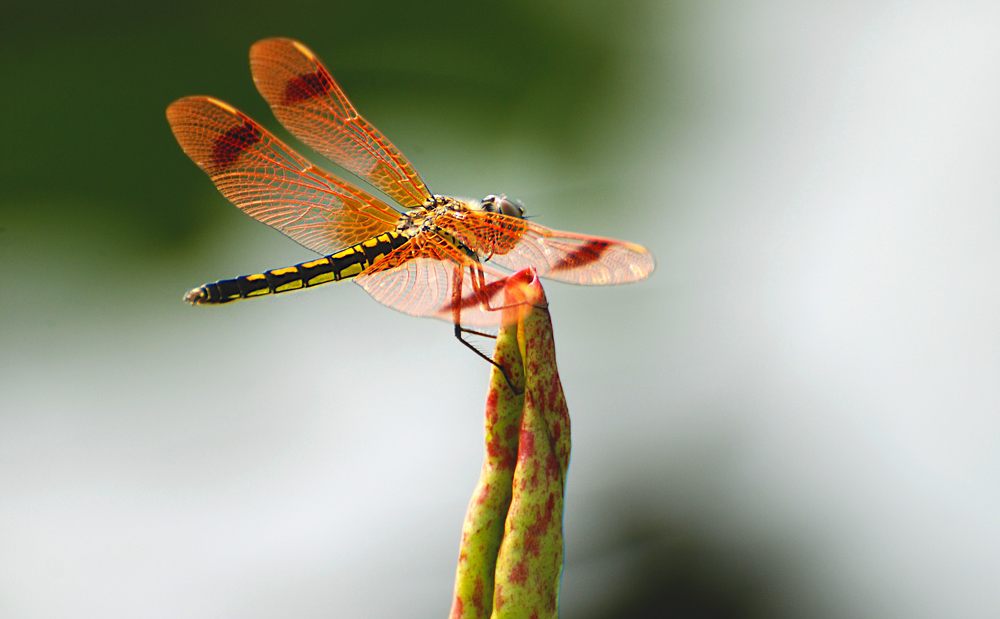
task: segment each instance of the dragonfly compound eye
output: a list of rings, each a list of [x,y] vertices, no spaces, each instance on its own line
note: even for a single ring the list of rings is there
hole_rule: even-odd
[[[524,210],[521,205],[502,196],[498,201],[496,208],[499,213],[510,217],[523,218]]]

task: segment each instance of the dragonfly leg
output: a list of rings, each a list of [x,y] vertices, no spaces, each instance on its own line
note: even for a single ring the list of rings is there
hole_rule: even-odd
[[[485,333],[478,331],[462,327],[460,327],[461,332],[480,336],[486,338],[493,339],[497,339],[496,335]]]
[[[513,383],[511,377],[508,372],[507,368],[492,359],[476,348],[469,342],[462,337],[462,332],[472,332],[463,328],[456,321],[455,326],[455,337],[464,345],[480,357],[498,369],[503,375],[505,380],[512,391],[517,395],[521,395],[523,391],[518,389]]]
[[[488,311],[500,311],[520,306],[523,302],[497,306],[495,307],[490,305],[490,300],[489,295],[485,293],[486,286],[484,274],[480,265],[477,263],[473,265],[469,265],[470,279],[473,285],[473,291],[480,305]],[[476,333],[479,335],[485,335],[481,333]],[[466,332],[472,332],[467,329]]]
[[[502,373],[507,384],[515,394],[520,395],[524,392],[516,388],[507,369],[503,366],[483,353],[462,337],[462,333],[470,333],[487,337],[497,337],[461,327],[462,289],[463,276],[461,266],[454,268],[452,310],[455,336],[460,342],[480,357],[495,367]],[[477,296],[481,296],[474,275],[473,278],[473,288]]]

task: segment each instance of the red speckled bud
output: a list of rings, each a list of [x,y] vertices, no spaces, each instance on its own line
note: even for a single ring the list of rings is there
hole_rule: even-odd
[[[494,359],[506,367],[516,388],[524,388],[520,397],[512,391],[500,371],[494,370],[487,402],[487,451],[482,474],[466,518],[451,617],[500,619],[519,617],[554,618],[558,616],[558,597],[563,558],[562,520],[565,480],[570,454],[570,421],[556,366],[554,343],[544,291],[533,269],[526,269],[509,277],[505,289],[510,311],[517,314],[516,322],[501,330]],[[518,354],[511,348],[516,333]],[[498,532],[498,520],[503,522],[502,534]]]

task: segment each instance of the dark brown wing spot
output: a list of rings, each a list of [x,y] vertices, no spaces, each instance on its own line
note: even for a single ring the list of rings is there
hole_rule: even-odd
[[[608,242],[592,240],[586,243],[568,254],[551,268],[553,272],[573,269],[578,268],[597,261],[610,245]]]
[[[221,170],[228,168],[236,162],[242,153],[263,139],[262,131],[252,121],[245,119],[242,124],[231,128],[224,134],[217,139],[213,147],[212,162],[215,168]]]
[[[319,68],[314,72],[303,74],[288,81],[285,87],[282,103],[286,105],[290,105],[323,95],[333,89],[334,84],[333,79],[325,69]]]

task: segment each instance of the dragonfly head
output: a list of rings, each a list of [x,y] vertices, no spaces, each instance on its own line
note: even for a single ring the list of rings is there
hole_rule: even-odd
[[[484,212],[497,213],[519,219],[523,219],[525,215],[525,210],[522,204],[518,201],[512,201],[505,196],[487,195],[481,202],[480,207]]]

